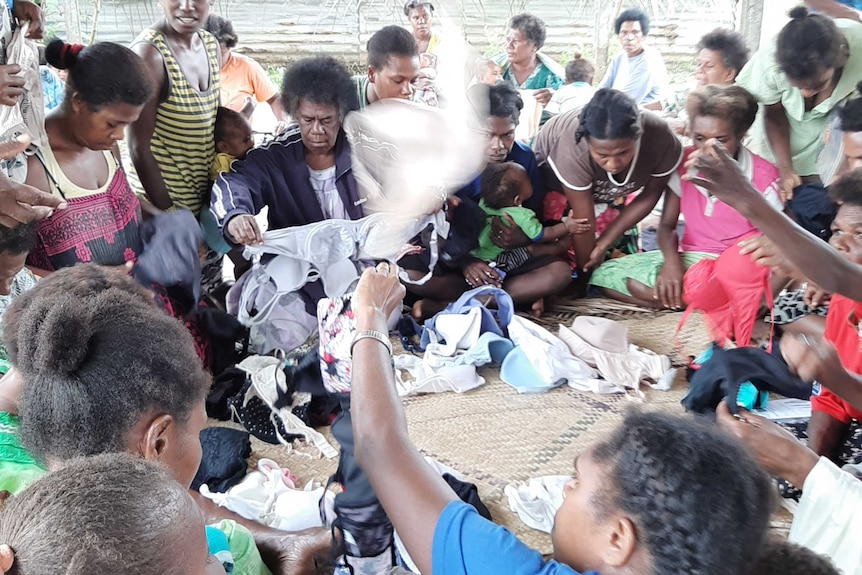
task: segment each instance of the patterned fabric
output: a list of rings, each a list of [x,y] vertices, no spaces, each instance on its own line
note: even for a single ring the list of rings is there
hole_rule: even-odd
[[[804,301],[804,290],[798,289],[799,290],[784,291],[775,299],[774,304],[772,317],[768,316],[763,320],[767,323],[772,323],[775,325],[786,325],[794,322],[808,315],[815,314],[821,317],[826,317],[828,310],[828,305],[819,306],[816,310],[811,310]]]
[[[832,460],[840,466],[848,464],[857,464],[862,463],[862,424],[854,420],[849,426]],[[778,421],[777,423],[789,431],[803,443],[807,445],[809,437],[807,433],[808,421],[792,422],[784,422]],[[784,499],[793,499],[798,501],[802,493],[801,489],[796,487],[782,479],[778,479],[779,492]]]
[[[124,173],[110,154],[105,155],[113,165],[113,176],[103,191],[89,191],[90,195],[82,196],[80,188],[73,188],[57,166],[46,153],[43,165],[49,180],[52,193],[65,197],[69,207],[63,210],[55,211],[51,217],[39,223],[37,244],[28,256],[27,263],[36,268],[53,271],[80,263],[92,262],[100,265],[117,266],[136,259],[142,250],[139,228],[141,221],[141,211],[139,201],[130,188]]]
[[[215,156],[213,143],[215,119],[220,93],[220,74],[218,58],[218,45],[213,36],[203,30],[198,33],[205,46],[210,66],[210,80],[208,88],[202,92],[190,85],[163,34],[153,29],[146,29],[133,43],[151,43],[163,57],[168,76],[169,91],[166,99],[158,106],[155,128],[150,146],[173,203],[189,210],[197,216],[208,200],[209,180],[209,171]]]
[[[342,393],[350,391],[351,371],[351,355],[350,350],[355,332],[355,318],[351,306],[350,297],[321,298],[317,306],[317,314],[319,321],[320,353],[321,373],[324,386],[329,393]]]
[[[524,265],[530,258],[530,254],[526,247],[521,247],[514,249],[503,251],[497,256],[496,260],[497,268],[502,271],[508,273]]]

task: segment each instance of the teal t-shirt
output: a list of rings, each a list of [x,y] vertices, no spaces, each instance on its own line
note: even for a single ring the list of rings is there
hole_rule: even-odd
[[[543,226],[533,211],[528,208],[517,206],[495,209],[488,207],[483,200],[479,202],[486,215],[486,223],[479,237],[479,248],[473,251],[471,255],[486,261],[494,261],[505,250],[493,243],[490,236],[491,230],[491,217],[500,216],[506,215],[510,216],[517,226],[533,241],[540,239],[543,233]]]

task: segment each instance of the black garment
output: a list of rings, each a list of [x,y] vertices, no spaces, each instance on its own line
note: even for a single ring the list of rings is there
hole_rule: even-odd
[[[206,409],[208,416],[219,420],[226,421],[231,419],[231,412],[229,406],[229,399],[241,392],[248,378],[248,373],[240,368],[233,367],[223,370],[223,371],[215,377],[212,385],[206,399]]]
[[[243,360],[247,353],[247,328],[240,323],[237,318],[217,308],[199,306],[186,316],[186,320],[194,322],[197,328],[207,337],[211,353],[211,363],[210,370],[213,376],[217,376],[227,369]],[[237,350],[240,343],[241,350]]]
[[[713,346],[713,356],[696,371],[691,379],[689,391],[681,402],[687,411],[699,413],[713,412],[723,398],[733,414],[738,412],[736,400],[739,389],[744,382],[749,381],[760,390],[777,393],[789,398],[808,399],[811,395],[812,385],[804,382],[790,372],[786,364],[780,356],[778,340],[773,341],[773,354],[757,348],[739,348],[727,350]]]
[[[372,488],[365,473],[356,463],[354,457],[354,441],[350,408],[350,393],[338,394],[342,410],[333,422],[331,428],[333,436],[340,444],[339,463],[336,472],[330,479],[330,483],[334,482],[343,486],[343,491],[335,496],[334,507],[336,518],[332,524],[333,531],[337,530],[351,535],[340,537],[342,548],[333,550],[336,556],[343,554],[349,557],[377,557],[388,549],[394,549],[394,529]],[[333,537],[333,546],[339,545]]]
[[[794,189],[792,199],[786,204],[794,220],[804,229],[826,241],[831,237],[831,224],[837,212],[837,205],[831,201],[824,186],[819,184],[804,184]]]
[[[139,229],[143,243],[143,252],[139,257],[132,271],[132,276],[143,285],[147,287],[154,283],[165,287],[182,286],[191,300],[196,304],[201,298],[201,267],[198,248],[204,239],[203,233],[195,217],[188,210],[179,210],[162,213],[144,222]]]
[[[492,522],[492,518],[490,512],[483,502],[479,498],[477,486],[471,483],[461,481],[445,472],[442,477],[452,489],[459,498],[464,502],[472,505],[481,516]]]
[[[247,470],[247,461],[251,453],[251,446],[248,433],[239,430],[227,428],[207,428],[202,431],[200,435],[202,450],[202,457],[200,466],[190,488],[197,491],[202,484],[206,484],[212,492],[223,493],[238,483],[245,477]]]

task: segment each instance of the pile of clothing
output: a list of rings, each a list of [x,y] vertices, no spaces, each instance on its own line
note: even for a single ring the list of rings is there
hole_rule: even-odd
[[[668,358],[630,345],[626,328],[614,320],[584,316],[576,318],[571,326],[560,326],[559,337],[532,321],[515,314],[511,298],[504,290],[491,286],[483,286],[467,292],[420,327],[406,317],[398,324],[405,350],[416,353],[399,354],[394,359],[400,395],[453,391],[460,393],[474,389],[485,383],[476,368],[489,364],[499,365],[501,379],[521,393],[535,393],[567,385],[577,390],[599,393],[623,393],[628,389],[637,390],[644,379],[660,389],[669,389],[674,375]]]

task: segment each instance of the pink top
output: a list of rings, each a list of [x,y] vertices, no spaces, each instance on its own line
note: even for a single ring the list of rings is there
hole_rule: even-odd
[[[680,208],[685,224],[681,245],[681,251],[719,254],[732,245],[741,237],[756,230],[755,226],[736,211],[713,196],[709,195],[707,191],[681,178],[687,171],[684,166],[694,147],[690,147],[685,150],[683,161],[667,186],[680,197]],[[743,172],[771,206],[778,210],[783,209],[779,194],[779,173],[777,168],[766,160],[752,153],[745,148],[741,147],[738,162]]]

